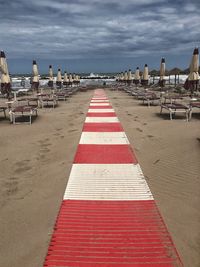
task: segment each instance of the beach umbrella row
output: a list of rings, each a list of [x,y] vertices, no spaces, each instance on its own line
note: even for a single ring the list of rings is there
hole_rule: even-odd
[[[148,66],[149,65],[145,64],[144,69],[142,75],[140,75],[140,71],[138,66],[134,74],[132,74],[130,69],[128,73],[127,72],[127,71],[121,73],[117,75],[117,81],[122,82],[129,84],[133,83],[132,82],[137,85],[140,83],[144,86],[147,86],[149,82],[149,71]],[[165,84],[165,59],[163,58],[161,59],[160,70],[160,76],[159,85],[163,87]]]
[[[56,86],[59,88],[61,88],[63,83],[64,86],[71,85],[71,86],[74,84],[78,85],[80,82],[80,76],[76,74],[71,74],[70,72],[69,76],[65,70],[64,74],[64,78],[62,80],[62,76],[61,69],[59,68],[57,73],[56,82]],[[37,64],[35,60],[33,60],[32,73],[32,79],[31,84],[32,89],[34,89],[38,90],[39,86],[39,73]],[[54,77],[52,65],[49,65],[49,69],[48,86],[51,88],[53,88],[54,82]]]
[[[62,84],[66,86],[75,84],[79,84],[80,82],[80,76],[76,74],[73,74],[69,73],[69,76],[65,70],[63,80],[62,77],[61,69],[59,68],[57,73],[56,82],[56,86],[59,88],[61,88]],[[52,65],[49,65],[49,78],[48,85],[49,87],[53,87],[53,81],[54,79]]]
[[[148,84],[149,76],[148,71],[148,67],[145,63],[144,70],[142,77],[140,76],[140,72],[139,67],[137,67],[135,72],[133,75],[130,68],[129,71],[121,72],[121,73],[117,75],[117,81],[122,82],[129,84],[133,83],[137,84],[141,81],[142,84],[146,85]]]

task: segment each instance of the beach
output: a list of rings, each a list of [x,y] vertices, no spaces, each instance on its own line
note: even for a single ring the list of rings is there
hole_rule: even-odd
[[[39,109],[39,116],[34,120],[32,125],[10,125],[8,120],[0,119],[1,134],[0,141],[1,152],[0,157],[1,166],[0,191],[0,235],[1,239],[0,246],[1,255],[0,260],[0,266],[9,267],[19,267],[26,266],[31,267],[42,266],[65,189],[80,136],[90,100],[93,95],[93,90],[82,93],[78,93],[65,102],[59,102],[59,106],[53,110],[51,108]],[[200,214],[199,210],[200,196],[199,192],[200,184],[200,167],[199,163],[200,155],[200,135],[199,116],[194,116],[190,122],[186,122],[184,117],[170,121],[168,116],[159,116],[159,107],[149,107],[142,105],[124,92],[107,90],[106,93],[122,125],[135,152],[149,186],[177,249],[186,267],[192,266],[196,267],[200,266]]]

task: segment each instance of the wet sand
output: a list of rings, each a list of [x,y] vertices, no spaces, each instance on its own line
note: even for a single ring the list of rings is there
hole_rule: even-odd
[[[9,267],[19,267],[26,266],[31,267],[42,266],[47,250],[52,231],[65,189],[76,149],[79,141],[83,125],[93,91],[88,91],[84,93],[75,94],[68,102],[61,102],[58,108],[39,110],[39,117],[30,125],[10,125],[9,122],[0,118],[0,126],[1,130],[0,141],[1,152],[0,157],[1,170],[0,175],[0,249],[1,253],[0,266]],[[183,118],[170,121],[167,116],[159,117],[159,107],[145,107],[124,92],[114,92],[106,90],[108,96],[125,130],[130,142],[135,149],[136,154],[145,176],[174,242],[185,265],[189,267],[200,267],[200,213],[199,209],[200,199],[200,143],[198,139],[200,135],[200,115],[188,123]]]

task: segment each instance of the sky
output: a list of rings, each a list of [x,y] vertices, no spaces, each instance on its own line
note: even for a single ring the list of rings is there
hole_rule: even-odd
[[[55,71],[61,66],[62,71],[75,72],[120,72],[130,68],[134,71],[137,66],[143,69],[146,62],[150,69],[159,69],[161,57],[165,57],[167,70],[176,67],[184,69],[189,66],[194,47],[198,47],[200,43],[200,0],[100,0],[14,0],[4,1],[0,0],[1,11],[0,20],[0,49],[5,51],[9,65],[10,73],[32,73],[32,60],[36,59],[40,73],[47,73],[49,64],[52,64]]]

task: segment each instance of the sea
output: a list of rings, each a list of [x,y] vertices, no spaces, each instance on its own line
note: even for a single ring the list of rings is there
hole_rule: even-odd
[[[106,85],[111,85],[115,83],[116,81],[116,77],[114,76],[109,76],[107,75],[103,76],[99,74],[89,73],[91,74],[80,79],[80,85],[83,86],[94,85],[101,86],[105,84],[106,82]],[[31,77],[17,76],[11,78],[12,82],[12,90],[17,91],[28,91],[31,87]],[[171,84],[175,84],[175,77],[174,75],[170,75],[170,79],[169,81],[169,76],[165,76],[166,82]],[[179,84],[184,84],[185,80],[187,79],[187,75],[179,75]],[[40,79],[40,86],[42,87],[46,87],[48,82],[48,79]],[[159,79],[159,75],[154,77],[150,77],[150,83],[157,83]],[[56,82],[56,77],[54,77],[54,82]]]

